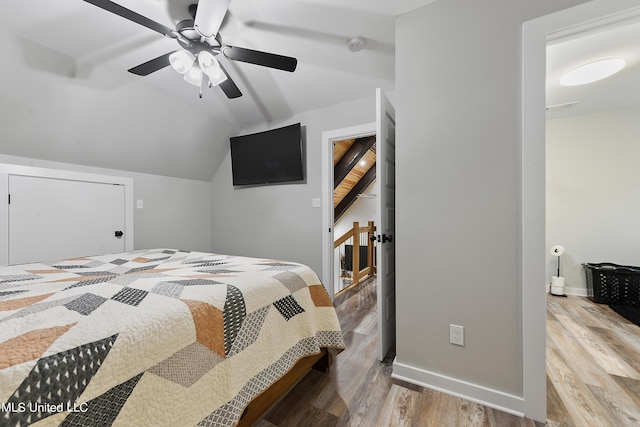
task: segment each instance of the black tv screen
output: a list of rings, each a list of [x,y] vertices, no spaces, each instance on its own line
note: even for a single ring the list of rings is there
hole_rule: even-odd
[[[263,132],[240,136],[230,138],[233,185],[252,185],[294,181],[300,181],[304,179],[303,172],[303,165],[301,131],[301,124],[297,123],[292,125]]]

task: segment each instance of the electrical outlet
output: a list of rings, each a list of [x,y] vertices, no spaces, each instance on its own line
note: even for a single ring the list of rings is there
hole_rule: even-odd
[[[464,327],[458,325],[450,324],[450,343],[455,345],[464,346]]]

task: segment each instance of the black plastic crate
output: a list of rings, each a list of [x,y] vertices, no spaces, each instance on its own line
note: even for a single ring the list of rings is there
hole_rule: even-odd
[[[608,304],[615,304],[633,306],[640,306],[640,267],[619,265],[611,263],[584,263],[588,296],[593,301],[597,303]]]

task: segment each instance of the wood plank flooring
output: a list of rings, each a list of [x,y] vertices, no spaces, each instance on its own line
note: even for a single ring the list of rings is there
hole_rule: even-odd
[[[640,426],[640,328],[618,315],[606,305],[596,304],[584,297],[571,296],[564,298],[547,295],[547,425],[575,427],[592,426]]]
[[[542,425],[453,396],[420,387],[391,378],[393,354],[389,354],[382,363],[376,360],[377,334],[375,280],[368,280],[347,291],[336,298],[336,306],[347,345],[347,349],[337,356],[329,374],[312,371],[253,425],[257,427],[317,427],[423,426],[427,427],[458,426],[520,426],[533,427]]]
[[[539,426],[543,425],[462,399],[400,381],[391,378],[393,353],[381,363],[376,360],[376,306],[375,282],[370,279],[336,298],[336,306],[348,349],[336,357],[329,375],[312,371],[256,423],[256,427],[316,426],[320,427],[419,426],[433,427],[484,426]],[[615,426],[640,426],[640,328],[621,317],[607,306],[593,303],[587,298],[572,296],[565,298],[548,296],[547,301],[547,425],[568,427]]]

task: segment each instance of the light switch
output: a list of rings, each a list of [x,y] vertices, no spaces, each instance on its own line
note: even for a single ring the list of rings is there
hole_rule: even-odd
[[[136,205],[137,209],[143,209],[144,206],[143,201],[142,199],[138,199],[137,201],[136,199]]]
[[[321,199],[319,198],[312,198],[312,207],[315,208],[320,208],[321,204]]]

